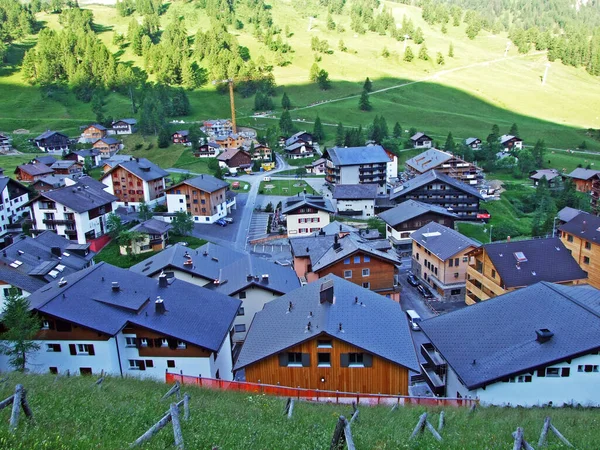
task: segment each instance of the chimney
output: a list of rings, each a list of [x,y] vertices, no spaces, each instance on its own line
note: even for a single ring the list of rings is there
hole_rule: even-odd
[[[253,277],[253,275],[249,274],[248,274],[246,278],[248,282],[249,281],[252,281]]]
[[[269,282],[269,274],[263,274],[262,277],[262,281],[266,284],[270,283]]]
[[[112,290],[113,292],[117,292],[120,291],[120,287],[118,282],[112,282]]]
[[[158,314],[164,314],[166,311],[165,304],[164,306],[164,301],[159,295],[155,301],[155,312]]]
[[[51,251],[52,255],[59,257],[62,255],[62,251],[61,251],[60,247],[51,247]]]
[[[549,341],[554,335],[555,334],[548,329],[544,328],[545,329],[537,329],[536,332],[536,339],[538,342],[543,343]]]
[[[510,236],[507,236],[507,242],[510,242],[511,238]]]
[[[158,278],[158,283],[160,288],[164,288],[168,287],[167,276],[163,273],[162,272]]]
[[[328,303],[333,305],[334,301],[334,286],[332,280],[328,280],[321,284],[320,291],[320,304]]]

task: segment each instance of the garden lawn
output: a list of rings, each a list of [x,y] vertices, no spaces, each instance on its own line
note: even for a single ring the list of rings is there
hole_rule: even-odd
[[[306,189],[307,194],[318,194],[307,183],[301,180],[291,179],[287,180],[274,180],[266,182],[262,181],[259,187],[259,194],[281,196],[293,196],[303,192]],[[267,186],[273,186],[268,190]]]

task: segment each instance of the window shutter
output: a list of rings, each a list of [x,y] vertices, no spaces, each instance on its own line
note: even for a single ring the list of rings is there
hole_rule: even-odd
[[[280,353],[279,356],[279,366],[282,367],[286,367],[288,364],[288,354],[286,353]]]
[[[148,338],[147,341],[147,346],[149,347],[153,347],[154,345],[154,340],[150,338]]]
[[[77,354],[76,349],[76,348],[75,344],[69,344],[69,348],[70,352],[71,355],[75,355]]]
[[[146,370],[146,366],[144,361],[140,361],[139,364],[139,370]]]
[[[545,369],[538,369],[537,372],[537,376],[540,377],[545,377]]]
[[[95,355],[94,346],[93,344],[89,344],[88,347],[89,352],[88,350],[89,355],[93,356]]]
[[[364,367],[372,367],[372,355],[367,353],[364,353],[363,356],[363,363]]]
[[[308,353],[302,353],[302,366],[305,367],[309,367],[310,365],[310,354]]]
[[[343,353],[341,354],[340,355],[340,366],[343,367],[349,367],[349,354],[347,353]]]
[[[570,368],[562,368],[562,371],[561,376],[564,377],[569,377],[570,375]]]
[[[141,347],[142,340],[139,337],[135,339],[136,343],[136,347],[139,348]]]
[[[59,344],[54,344],[54,351],[57,352],[61,352],[61,345]]]

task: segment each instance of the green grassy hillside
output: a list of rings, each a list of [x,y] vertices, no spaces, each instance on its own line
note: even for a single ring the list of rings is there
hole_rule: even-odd
[[[128,379],[106,379],[100,388],[93,386],[95,378],[85,377],[62,378],[55,382],[53,376],[28,376],[9,374],[9,380],[0,385],[0,397],[5,398],[13,394],[15,383],[23,383],[36,421],[29,424],[23,415],[17,432],[12,436],[7,429],[11,408],[0,411],[3,418],[0,428],[0,448],[22,449],[85,450],[92,449],[122,449],[142,434],[167,411],[169,403],[159,399],[169,389],[166,384]],[[536,444],[545,416],[551,415],[553,424],[578,448],[597,448],[600,411],[579,409],[521,409],[480,408],[470,415],[467,409],[445,408],[446,426],[442,434],[444,442],[439,444],[429,433],[409,444],[408,439],[421,414],[426,411],[432,414],[433,423],[437,425],[438,408],[404,407],[393,412],[387,407],[360,407],[360,420],[351,426],[357,449],[505,449],[512,446],[511,432],[519,426],[524,427],[526,439]],[[191,420],[182,423],[183,438],[187,449],[328,449],[338,415],[348,415],[351,408],[347,406],[299,402],[295,405],[292,419],[288,420],[283,414],[285,400],[261,395],[211,391],[185,385],[183,390],[191,395]],[[174,443],[171,425],[161,431],[142,449],[170,449]],[[554,437],[550,436],[548,449],[563,448]]]

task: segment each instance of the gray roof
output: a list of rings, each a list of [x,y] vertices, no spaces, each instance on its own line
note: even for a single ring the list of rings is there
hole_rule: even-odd
[[[413,232],[410,237],[415,241],[420,244],[440,259],[444,261],[460,252],[472,246],[476,248],[480,247],[480,243],[463,235],[457,231],[444,226],[436,222],[430,222],[430,223]]]
[[[94,143],[96,143],[100,141],[108,145],[113,145],[119,143],[119,141],[115,138],[110,137],[106,137],[99,139]]]
[[[104,185],[88,176],[83,176],[75,184],[54,190],[42,193],[40,197],[47,198],[67,207],[78,213],[85,212],[98,207],[109,204],[118,200],[117,197],[104,191]]]
[[[159,220],[152,218],[131,228],[130,231],[143,233],[150,234],[163,234],[172,229],[172,227],[169,223]]]
[[[378,185],[373,183],[366,184],[338,184],[334,186],[333,195],[333,199],[346,200],[357,200],[370,199],[374,200],[377,196]]]
[[[32,309],[113,336],[129,323],[213,351],[218,351],[228,334],[241,302],[226,296],[180,280],[175,280],[166,287],[158,287],[158,280],[149,280],[145,276],[120,268],[102,262],[90,268],[65,277],[66,286],[58,287],[58,280],[41,289],[29,297]],[[163,314],[156,313],[154,302],[159,297],[163,299],[167,311]],[[112,289],[112,282],[117,282],[121,289],[116,292]]]
[[[560,177],[560,173],[558,170],[554,169],[541,169],[535,171],[528,177],[531,179],[536,180],[540,180],[545,177],[547,181],[549,181],[557,177]]]
[[[112,167],[122,162],[129,161],[136,158],[130,155],[116,154],[107,159],[102,160],[102,164],[105,165]]]
[[[51,155],[41,155],[33,159],[33,161],[49,166],[50,166],[58,160],[53,156]]]
[[[334,209],[329,200],[321,196],[316,195],[302,194],[299,193],[297,196],[288,197],[283,201],[282,213],[287,214],[294,211],[299,208],[305,207],[309,207],[327,212],[334,213]]]
[[[37,164],[24,164],[18,166],[15,172],[19,170],[24,172],[32,176],[48,174],[55,172],[49,167],[44,164],[39,163]]]
[[[333,235],[342,232],[357,232],[359,229],[346,223],[337,221],[333,221],[324,227],[319,231],[314,233],[319,234]]]
[[[285,141],[285,145],[288,146],[292,145],[300,139],[302,135],[307,134],[311,137],[310,141],[311,140],[312,142],[312,135],[306,131],[299,131],[293,135]]]
[[[453,158],[452,154],[440,150],[434,149],[429,149],[427,150],[412,158],[411,158],[405,162],[406,165],[420,172],[424,172],[437,167],[441,164]]]
[[[314,235],[306,237],[301,237],[290,239],[289,240],[291,246],[292,254],[296,257],[309,257],[312,265],[314,264],[330,249],[334,242],[334,234],[327,235],[323,235],[315,233]]]
[[[119,162],[116,166],[112,166],[111,170],[107,172],[103,175],[102,179],[108,177],[110,173],[118,167],[121,167],[145,181],[151,181],[169,176],[169,173],[147,159],[145,158],[139,158],[135,159],[131,159],[127,161]]]
[[[474,137],[470,137],[466,139],[465,142],[466,145],[470,145],[476,142],[477,141],[482,141],[478,138]]]
[[[418,132],[412,136],[411,137],[410,139],[414,141],[415,141],[421,138],[426,138],[430,140],[432,140],[431,138],[422,132]]]
[[[598,173],[600,173],[600,171],[596,170],[580,168],[577,168],[567,175],[568,177],[583,180],[588,180]]]
[[[306,167],[310,166],[311,167],[315,167],[319,165],[324,164],[326,163],[326,159],[322,158],[320,158],[310,163],[305,166]]]
[[[84,158],[87,157],[94,157],[99,155],[100,154],[99,150],[95,149],[96,148],[92,148],[90,149],[85,149],[72,152],[73,153],[79,156]]]
[[[523,140],[513,135],[502,135],[499,139],[502,144],[513,139],[515,139],[521,141]]]
[[[168,189],[170,190],[182,184],[186,184],[206,192],[211,193],[227,187],[228,187],[228,183],[224,181],[212,176],[207,174],[203,174],[194,178],[188,179]]]
[[[137,120],[133,118],[123,118],[125,119],[120,119],[116,120],[112,123],[113,125],[118,122],[122,122],[126,123],[130,125],[134,125],[137,124]]]
[[[48,138],[54,135],[55,134],[59,134],[63,136],[67,137],[64,133],[56,132],[58,131],[47,130],[47,131],[43,133],[35,138],[34,137],[34,141],[36,141]]]
[[[12,286],[23,290],[28,293],[32,293],[44,286],[46,282],[37,278],[28,275],[8,267],[0,267],[0,280]]]
[[[67,175],[56,175],[52,174],[54,175],[49,175],[41,178],[34,184],[41,183],[47,184],[55,188],[59,188],[65,186],[65,178],[69,178],[69,176]]]
[[[371,146],[351,147],[334,147],[327,150],[328,156],[329,158],[335,166],[346,166],[379,163],[386,163],[390,162],[390,158],[381,145],[372,145]]]
[[[250,158],[250,154],[246,151],[242,149],[238,148],[229,148],[217,156],[218,161],[223,161],[225,162],[234,157],[237,153],[241,152],[245,154]]]
[[[106,127],[103,126],[103,125],[96,123],[92,124],[91,124],[85,127],[85,129],[92,127],[94,127],[100,130],[105,131],[106,131]]]
[[[580,214],[585,213],[585,212],[578,209],[572,208],[567,206],[562,209],[557,213],[557,216],[561,222],[568,222]]]
[[[487,254],[506,288],[519,287],[531,285],[540,281],[559,282],[587,279],[587,273],[583,271],[559,238],[534,239],[519,241],[490,243],[483,246]],[[518,263],[515,253],[522,252],[526,260]]]
[[[172,134],[178,134],[184,137],[189,135],[189,130],[179,130]]]
[[[421,329],[468,388],[473,389],[484,386],[507,377],[527,372],[600,349],[600,290],[586,286],[565,286],[542,282],[491,299],[480,303],[421,322]],[[536,340],[536,330],[547,329],[554,333],[549,341],[542,343]]]
[[[304,146],[308,147],[307,150],[310,149],[312,150],[313,148],[311,145],[302,141],[297,141],[285,147],[285,151],[290,152],[292,152],[303,147]]]
[[[405,315],[398,303],[335,276],[329,275],[266,304],[263,310],[256,314],[250,328],[236,364],[235,371],[268,357],[279,353],[295,345],[321,335],[330,336],[413,371],[418,371],[418,364],[411,336]],[[335,301],[332,303],[320,304],[320,290],[322,285],[332,281]],[[311,330],[307,331],[307,323],[311,321]],[[288,312],[290,301],[293,308]],[[341,323],[343,331],[338,331]]]
[[[76,161],[70,160],[61,160],[55,162],[51,165],[51,169],[67,169],[71,167],[76,164],[80,164]]]
[[[385,222],[392,227],[427,213],[433,213],[453,218],[459,218],[456,214],[450,212],[445,208],[432,204],[428,204],[413,200],[408,200],[393,208],[383,212],[378,215]]]
[[[408,193],[425,185],[433,182],[437,180],[445,183],[464,192],[483,200],[482,196],[478,190],[441,172],[434,170],[430,170],[404,183],[399,187],[393,189],[389,199],[394,199],[403,196]]]

